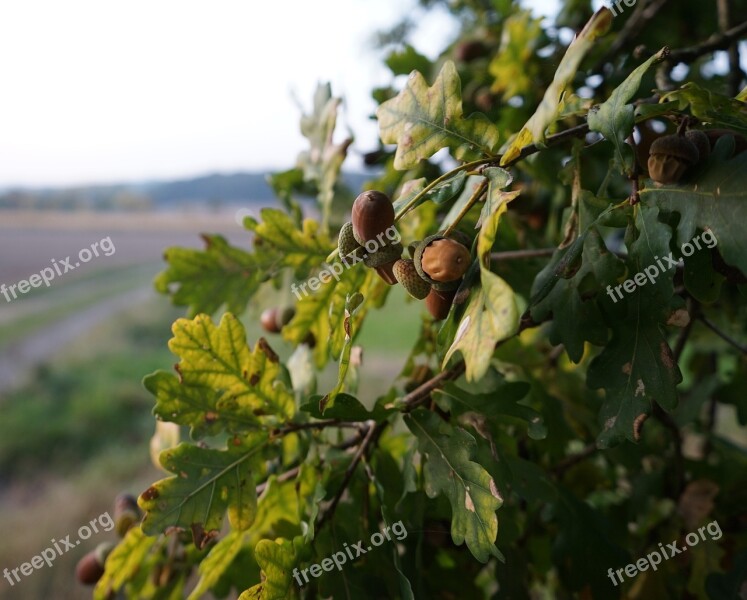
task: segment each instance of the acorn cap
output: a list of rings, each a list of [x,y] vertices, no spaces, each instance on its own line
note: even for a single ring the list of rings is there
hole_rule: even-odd
[[[685,134],[686,139],[690,141],[697,148],[699,155],[699,162],[703,162],[709,159],[711,149],[710,142],[708,137],[702,130],[690,129]]]
[[[275,313],[276,325],[279,330],[286,325],[292,320],[295,315],[295,310],[292,306],[287,306],[281,309],[277,309]]]
[[[684,161],[691,166],[698,162],[699,156],[697,147],[688,139],[678,135],[674,134],[661,137],[655,140],[650,147],[650,155],[657,155],[661,154],[678,158]]]
[[[340,257],[343,259],[362,247],[355,238],[353,232],[353,227],[351,222],[346,222],[340,230],[338,237],[338,248]]]
[[[411,296],[417,299],[425,299],[431,288],[430,284],[421,278],[415,268],[414,263],[411,259],[398,259],[393,266],[393,273],[396,279]]]
[[[352,226],[355,239],[362,245],[367,241],[374,240],[394,224],[395,215],[393,206],[389,198],[381,192],[372,190],[361,193],[354,202],[352,209]]]
[[[374,268],[382,266],[389,263],[393,263],[400,258],[403,250],[402,243],[397,243],[395,244],[378,248],[376,252],[365,255],[363,259],[365,265]]]

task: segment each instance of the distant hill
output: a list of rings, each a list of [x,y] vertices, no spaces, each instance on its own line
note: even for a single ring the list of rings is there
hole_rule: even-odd
[[[65,210],[155,210],[189,206],[217,207],[229,204],[272,204],[276,199],[266,180],[267,172],[238,172],[229,174],[211,174],[185,179],[165,181],[122,183],[118,184],[52,188],[21,188],[7,189],[0,192],[0,208],[52,209]],[[344,180],[355,191],[371,176],[361,173],[345,173]]]

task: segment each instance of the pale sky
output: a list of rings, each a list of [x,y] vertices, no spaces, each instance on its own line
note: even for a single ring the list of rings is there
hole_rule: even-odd
[[[377,124],[367,118],[376,107],[369,96],[372,86],[389,82],[389,75],[371,45],[372,33],[396,23],[404,14],[415,14],[416,0],[333,0],[270,2],[263,0],[117,0],[14,0],[0,5],[0,77],[3,85],[0,106],[0,186],[90,183],[192,176],[209,172],[291,167],[305,143],[299,132],[299,111],[291,96],[295,94],[307,108],[318,81],[331,81],[334,93],[346,99],[344,119],[354,130],[360,152],[374,148]],[[455,34],[454,26],[444,14],[427,14],[414,41],[416,48],[432,58]],[[540,14],[552,14],[558,0],[528,0],[525,5],[535,7]]]

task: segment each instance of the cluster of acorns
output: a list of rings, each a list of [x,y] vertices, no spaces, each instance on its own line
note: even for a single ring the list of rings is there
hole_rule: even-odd
[[[76,578],[82,585],[95,585],[103,575],[106,558],[115,546],[113,542],[102,542],[92,551],[88,553],[79,560],[76,567]],[[130,529],[140,522],[142,516],[135,497],[129,494],[121,494],[115,499],[114,510],[114,527],[119,537],[123,538]]]
[[[648,169],[651,179],[660,184],[677,184],[685,174],[699,163],[705,162],[709,158],[712,148],[720,137],[724,135],[734,135],[736,143],[735,153],[739,153],[747,147],[747,141],[744,137],[729,130],[717,129],[703,131],[695,129],[691,129],[686,132],[663,136],[655,140],[650,147],[648,162]]]
[[[402,258],[403,246],[399,241],[392,241],[389,231],[394,227],[395,215],[391,201],[385,194],[377,191],[367,191],[357,196],[352,209],[352,222],[345,223],[339,232],[338,247],[340,257],[344,260],[352,256],[360,257],[366,266],[373,268],[389,286],[399,282],[412,297],[426,300],[426,307],[435,320],[441,320],[447,316],[457,289],[472,261],[469,248],[465,245],[470,243],[469,239],[458,231],[449,236],[438,234],[430,236],[422,241],[410,244],[407,248],[412,258]]]

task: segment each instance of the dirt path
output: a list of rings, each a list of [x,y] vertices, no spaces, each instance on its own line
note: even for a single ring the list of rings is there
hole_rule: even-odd
[[[0,393],[4,393],[23,384],[32,375],[34,367],[46,361],[59,352],[70,342],[89,329],[122,311],[142,303],[153,297],[155,293],[150,285],[143,287],[109,298],[62,319],[43,329],[5,347],[0,358]]]

